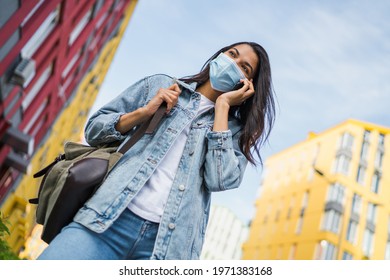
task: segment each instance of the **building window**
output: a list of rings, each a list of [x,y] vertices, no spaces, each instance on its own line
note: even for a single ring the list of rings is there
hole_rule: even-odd
[[[121,0],[114,0],[109,10],[109,12],[113,12],[115,8],[118,4],[118,2]]]
[[[324,216],[322,225],[321,229],[325,231],[330,231],[336,233],[340,232],[339,231],[341,218],[341,213],[332,209],[326,211]]]
[[[288,209],[286,218],[289,219],[291,218],[291,214],[294,208],[295,204],[295,196],[292,196],[290,201],[290,205]]]
[[[373,251],[374,241],[374,237],[375,233],[371,230],[367,228],[366,228],[364,232],[363,241],[363,248],[362,246],[363,252],[366,257],[370,257],[372,255]]]
[[[339,149],[352,150],[354,138],[350,133],[346,132],[342,134],[339,144]]]
[[[345,251],[344,250],[342,259],[345,260],[353,260],[353,258],[352,254],[349,253]]]
[[[71,45],[72,45],[84,29],[88,23],[91,17],[92,9],[90,9],[82,18],[74,28],[70,34],[68,44]]]
[[[20,1],[10,0],[2,0],[1,3],[2,8],[0,10],[0,28],[2,28],[5,24],[13,15],[19,8],[19,5]]]
[[[96,24],[96,30],[99,30],[103,23],[106,19],[108,15],[107,13],[106,13],[102,15]]]
[[[336,158],[335,166],[334,169],[334,173],[339,173],[343,174],[347,176],[349,173],[349,169],[351,158],[348,156],[344,154],[339,154]]]
[[[104,1],[102,0],[97,0],[95,4],[94,4],[92,17],[95,17],[98,13],[104,4]]]
[[[364,141],[362,145],[360,157],[361,160],[366,160],[368,156],[369,144],[369,142]]]
[[[32,134],[29,133],[31,128],[32,128],[34,124],[41,115],[45,108],[46,108],[48,99],[46,98],[39,107],[36,111],[33,116],[29,121],[28,123],[23,130],[24,133],[32,135]]]
[[[25,111],[37,95],[50,76],[52,72],[52,64],[50,64],[42,73],[41,75],[29,91],[26,96],[22,103],[23,112],[24,111]]]
[[[291,260],[294,260],[296,258],[297,244],[292,244],[291,249],[290,247],[289,258],[287,259]]]
[[[20,39],[20,32],[19,27],[11,36],[0,48],[0,61],[2,61],[8,54]]]
[[[367,212],[367,225],[364,232],[363,241],[363,246],[362,248],[364,253],[366,257],[370,257],[371,256],[373,252],[374,240],[375,234],[374,229],[372,229],[370,225],[375,225],[376,215],[377,209],[377,205],[376,205],[372,203],[368,203]]]
[[[304,194],[302,201],[302,208],[304,211],[307,207],[308,206],[309,192],[306,191]]]
[[[301,217],[303,216],[299,217],[296,228],[296,234],[300,234],[302,232],[303,222],[303,217]]]
[[[99,36],[95,36],[95,37],[91,42],[89,45],[88,49],[89,51],[93,51],[96,47],[97,46],[99,41],[101,38]]]
[[[45,124],[47,120],[47,116],[46,116],[38,123],[37,123],[34,129],[31,133],[31,136],[35,137],[38,133],[38,132],[42,131],[42,129]]]
[[[379,134],[378,145],[378,147],[382,147],[383,149],[385,140],[385,135],[383,134]]]
[[[341,204],[343,204],[344,197],[345,187],[338,183],[334,183],[329,187],[327,197],[327,201],[325,202],[337,202]]]
[[[45,40],[57,24],[59,19],[60,6],[59,6],[52,12],[51,12],[41,25],[35,32],[34,34],[25,45],[21,51],[22,56],[26,58],[31,58],[35,52],[41,45]]]
[[[383,257],[387,260],[390,260],[390,218],[388,219],[387,236],[388,236],[387,239],[385,253],[385,257]]]
[[[390,240],[387,240],[386,244],[385,255],[384,259],[386,260],[390,260]]]
[[[380,174],[377,172],[376,171],[373,175],[371,183],[371,191],[375,193],[379,193],[379,190],[381,178]]]
[[[361,197],[357,194],[356,193],[353,195],[352,202],[352,206],[351,213],[358,214],[358,215],[360,214],[361,206]]]
[[[331,243],[325,240],[322,240],[321,242],[317,244],[315,256],[315,259],[324,260],[334,260],[336,257],[336,247]]]
[[[352,244],[356,244],[357,238],[357,233],[358,223],[356,221],[350,220],[348,226],[346,237],[347,240]]]
[[[384,153],[383,152],[378,150],[376,154],[374,165],[377,170],[382,170],[382,166],[384,155]]]
[[[296,228],[296,232],[297,234],[301,233],[302,230],[304,217],[306,209],[308,205],[309,196],[309,192],[306,191],[303,196],[302,201],[301,207],[300,216],[297,223]]]
[[[276,212],[275,217],[275,222],[278,222],[280,218],[280,214],[283,208],[284,208],[283,205],[283,199],[281,199],[279,203],[279,206]]]
[[[377,208],[377,205],[370,203],[368,203],[367,212],[367,221],[373,223],[371,224],[375,224]]]
[[[349,132],[344,132],[339,139],[338,149],[332,171],[334,172],[332,173],[340,173],[345,175],[348,176],[349,172],[349,168],[352,155],[352,153],[354,138]]]
[[[119,0],[121,1],[116,5],[115,4],[114,11],[114,12],[118,12],[122,9],[124,5],[124,1],[123,0]]]
[[[364,142],[369,142],[370,134],[371,134],[369,130],[365,130],[364,132],[363,139]]]
[[[78,60],[80,56],[80,52],[77,53],[77,54],[73,56],[73,57],[66,66],[63,71],[61,75],[62,78],[65,78]]]
[[[359,164],[356,180],[357,182],[362,185],[365,185],[365,181],[366,169],[364,166],[360,165]]]
[[[38,9],[43,3],[46,0],[39,0],[39,1],[29,13],[22,22],[21,24],[22,28],[35,13]]]

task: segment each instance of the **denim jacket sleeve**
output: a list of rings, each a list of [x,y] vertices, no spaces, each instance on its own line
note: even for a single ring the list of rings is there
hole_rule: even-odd
[[[210,191],[222,191],[230,189],[238,188],[242,180],[247,163],[247,159],[240,150],[238,143],[238,139],[240,135],[239,131],[227,130],[229,131],[218,132],[210,131],[206,134],[208,146],[206,153],[205,166],[205,178],[206,188]]]
[[[119,120],[120,116],[126,113],[131,112],[145,105],[148,90],[146,78],[137,82],[128,88],[118,96],[104,106],[92,115],[88,121],[85,128],[85,137],[88,144],[95,146],[125,139],[126,135],[123,135],[115,129],[115,126]]]

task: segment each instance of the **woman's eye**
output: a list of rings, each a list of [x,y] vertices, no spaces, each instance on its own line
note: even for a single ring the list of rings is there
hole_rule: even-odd
[[[248,67],[244,66],[242,66],[243,69],[245,73],[249,74],[249,70]]]
[[[229,54],[234,58],[236,55],[234,51],[229,51]]]

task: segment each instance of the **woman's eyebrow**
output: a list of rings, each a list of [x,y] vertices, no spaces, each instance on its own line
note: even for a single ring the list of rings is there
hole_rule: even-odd
[[[246,61],[243,63],[248,66],[251,70],[251,73],[253,73],[253,67]],[[234,49],[238,57],[240,54],[240,53],[237,48],[233,47],[232,49]]]

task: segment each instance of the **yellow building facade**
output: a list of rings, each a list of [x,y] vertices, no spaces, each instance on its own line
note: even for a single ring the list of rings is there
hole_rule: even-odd
[[[7,237],[7,241],[13,251],[20,254],[21,258],[33,259],[46,246],[40,239],[40,225],[35,229],[35,216],[36,206],[29,204],[28,199],[36,197],[41,180],[33,179],[33,174],[49,164],[63,151],[63,145],[68,141],[81,142],[83,137],[83,130],[89,112],[94,103],[100,87],[110,66],[116,51],[136,5],[137,1],[131,1],[125,12],[123,20],[119,28],[116,36],[109,40],[99,54],[97,61],[91,69],[82,80],[72,98],[54,124],[52,129],[44,142],[31,159],[31,169],[27,174],[23,176],[15,191],[10,194],[0,210],[8,220],[10,233]]]
[[[319,134],[310,133],[306,140],[268,158],[265,164],[265,168],[261,181],[259,196],[255,203],[256,213],[252,221],[248,238],[243,247],[243,259],[298,259],[302,260],[319,259],[390,259],[390,128],[355,120],[348,120]]]

